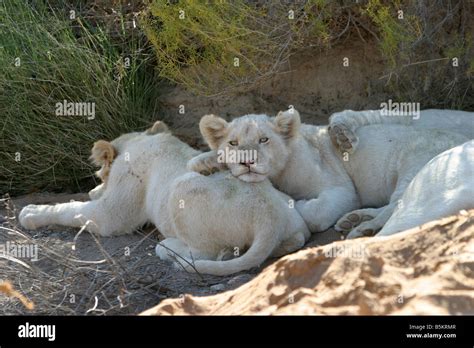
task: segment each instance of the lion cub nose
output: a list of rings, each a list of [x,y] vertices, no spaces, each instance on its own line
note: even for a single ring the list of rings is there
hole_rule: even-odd
[[[240,164],[245,166],[249,167],[254,164],[255,164],[255,161],[253,160],[247,160],[245,161],[241,161]]]

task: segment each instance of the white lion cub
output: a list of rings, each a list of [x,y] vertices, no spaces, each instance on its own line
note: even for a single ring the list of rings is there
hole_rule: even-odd
[[[239,180],[226,171],[207,176],[196,173],[188,173],[176,179],[171,186],[169,203],[171,220],[177,238],[168,238],[156,247],[157,255],[164,259],[175,259],[173,251],[188,259],[189,263],[180,263],[191,272],[194,268],[200,273],[224,275],[242,271],[259,265],[270,256],[278,257],[300,249],[309,238],[310,232],[296,209],[291,207],[291,198],[275,189],[268,180],[257,183],[246,183]],[[222,251],[229,251],[237,257],[227,261],[218,261]]]
[[[301,248],[309,237],[309,232],[303,220],[296,210],[291,207],[290,198],[272,187],[268,181],[252,184],[242,182],[227,173],[220,173],[207,177],[194,173],[189,173],[186,167],[187,162],[200,153],[171,135],[164,123],[157,124],[150,131],[125,134],[110,143],[104,142],[94,146],[93,159],[103,166],[98,174],[104,182],[90,193],[93,200],[86,202],[72,202],[54,205],[29,205],[23,208],[19,216],[20,224],[29,230],[53,224],[77,227],[86,226],[87,230],[105,236],[129,233],[147,222],[152,222],[166,238],[156,249],[160,258],[169,259],[179,253],[178,261],[182,258],[187,259],[192,265],[184,264],[188,270],[217,275],[226,275],[258,266],[271,255],[280,256]],[[229,249],[238,257],[227,261],[216,261],[223,250]]]
[[[418,226],[429,221],[435,220],[458,213],[461,210],[474,208],[474,141],[472,140],[446,151],[437,156],[424,166],[411,182],[400,199],[400,203],[377,236],[386,236]]]
[[[472,193],[474,159],[471,141],[452,150],[446,151],[437,156],[424,166],[403,192],[403,196],[399,197],[394,211],[383,228],[377,235],[389,235],[416,226],[428,221],[433,220],[453,214],[462,209],[472,208],[474,199]],[[416,130],[426,130],[422,133],[430,132],[433,136],[432,143],[438,143],[442,141],[437,134],[445,137],[446,131],[465,136],[465,140],[474,138],[474,113],[465,111],[429,109],[420,111],[418,117],[404,116],[389,116],[382,114],[381,110],[369,110],[359,111],[347,110],[333,114],[330,118],[328,129],[333,144],[343,152],[352,154],[357,153],[359,144],[359,137],[370,136],[370,131],[365,131],[364,127],[375,125],[385,125],[385,131],[394,128],[390,125],[402,124],[411,128],[409,132]],[[364,209],[349,213],[339,220],[336,226],[338,230],[350,230],[363,222],[364,212],[376,211],[373,209]],[[416,140],[406,139],[407,147],[414,146]],[[363,161],[360,156],[351,156],[350,161]]]
[[[255,150],[258,154],[257,161],[226,164],[234,176],[244,181],[255,182],[269,178],[275,187],[296,199],[296,207],[312,232],[322,231],[336,224],[336,229],[349,232],[348,238],[353,238],[377,233],[391,216],[406,188],[421,168],[435,156],[468,140],[464,135],[432,129],[418,129],[404,125],[372,125],[358,128],[359,147],[351,156],[349,160],[333,146],[326,126],[316,126],[301,124],[298,112],[293,108],[274,117],[263,115],[246,115],[229,122],[212,115],[203,116],[200,123],[201,131],[213,151],[200,155],[191,161],[189,167],[194,171],[211,170],[216,161],[216,151],[239,150]]]

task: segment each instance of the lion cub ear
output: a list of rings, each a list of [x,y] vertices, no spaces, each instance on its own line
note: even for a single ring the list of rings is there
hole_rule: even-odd
[[[223,119],[214,115],[206,115],[201,118],[199,126],[201,134],[203,135],[204,139],[212,150],[216,149],[225,137],[227,132],[228,123]]]
[[[301,122],[299,112],[293,108],[286,111],[280,111],[277,115],[274,120],[274,124],[276,125],[278,131],[283,137],[288,139],[293,137],[298,134]]]
[[[165,123],[161,121],[158,121],[154,123],[153,126],[146,130],[145,133],[147,135],[153,135],[159,133],[169,132],[169,128],[168,127]]]
[[[90,159],[92,163],[98,166],[109,165],[112,163],[117,154],[117,153],[114,147],[110,142],[104,140],[100,140],[95,142],[92,149]]]

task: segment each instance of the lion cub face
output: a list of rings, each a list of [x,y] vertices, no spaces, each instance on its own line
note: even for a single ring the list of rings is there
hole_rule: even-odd
[[[293,109],[280,113],[274,118],[263,114],[253,114],[240,117],[229,123],[223,119],[214,115],[205,115],[200,122],[200,130],[211,149],[218,151],[218,162],[225,163],[234,176],[246,182],[257,182],[278,175],[286,165],[290,155],[289,143],[297,136],[300,123],[299,113]]]

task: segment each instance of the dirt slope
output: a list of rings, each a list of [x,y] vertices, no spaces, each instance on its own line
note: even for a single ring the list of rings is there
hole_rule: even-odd
[[[308,49],[294,55],[284,73],[278,74],[250,92],[208,97],[196,95],[180,86],[170,85],[165,83],[160,87],[161,95],[159,99],[161,106],[160,118],[170,125],[174,134],[195,147],[206,148],[199,131],[198,123],[202,116],[213,113],[229,120],[250,113],[266,113],[274,116],[278,111],[287,109],[291,103],[300,113],[303,122],[314,124],[326,124],[328,118],[332,113],[346,109],[357,110],[379,108],[381,103],[391,97],[385,90],[386,81],[380,78],[385,75],[383,60],[375,42],[365,43],[347,41],[343,44],[327,50]],[[343,58],[350,58],[350,67],[343,67]]]
[[[287,256],[270,265],[252,280],[236,289],[207,297],[198,297],[187,295],[179,299],[168,299],[141,314],[144,315],[189,314],[221,314],[228,315],[251,314],[459,314],[474,314],[474,210],[436,221],[390,237],[380,238],[367,238],[345,241],[338,241],[329,245],[309,248]]]

